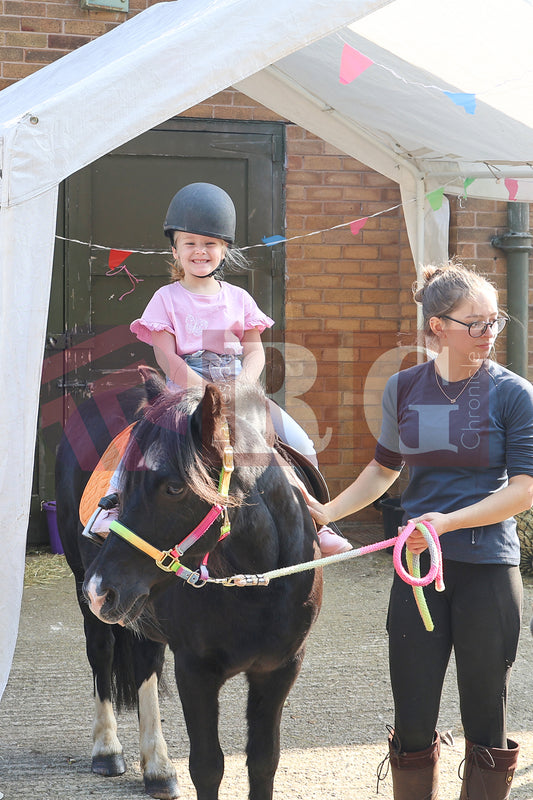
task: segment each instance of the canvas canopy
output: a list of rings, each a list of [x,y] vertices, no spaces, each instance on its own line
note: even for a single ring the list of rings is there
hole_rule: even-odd
[[[533,8],[530,0],[464,0],[303,0],[179,0],[155,5],[106,34],[0,93],[0,234],[1,252],[0,317],[0,522],[4,544],[0,572],[0,694],[7,680],[18,629],[37,417],[40,376],[50,288],[58,186],[63,179],[118,146],[232,85],[272,110],[311,131],[399,184],[415,265],[446,253],[447,209],[444,195],[468,192],[469,196],[533,201],[533,53],[526,37],[533,28]]]

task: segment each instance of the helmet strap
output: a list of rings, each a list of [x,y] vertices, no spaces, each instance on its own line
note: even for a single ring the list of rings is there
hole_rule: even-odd
[[[215,273],[219,272],[220,270],[223,274],[223,270],[225,265],[225,258],[223,258],[217,267],[210,273],[206,275],[196,276],[197,277],[202,279],[209,278],[215,275]]]

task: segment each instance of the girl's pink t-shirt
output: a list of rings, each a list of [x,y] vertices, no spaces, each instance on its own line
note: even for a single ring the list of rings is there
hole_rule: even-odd
[[[255,328],[261,333],[274,324],[273,320],[261,311],[250,294],[241,288],[220,280],[220,291],[215,295],[200,295],[189,292],[178,282],[163,286],[154,294],[141,317],[130,324],[130,330],[143,342],[152,345],[152,332],[166,330],[175,336],[177,355],[186,355],[202,350],[209,350],[220,355],[224,354],[241,355],[243,351],[241,341],[245,332]]]

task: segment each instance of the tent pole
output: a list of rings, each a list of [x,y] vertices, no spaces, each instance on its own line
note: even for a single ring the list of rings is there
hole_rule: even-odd
[[[420,176],[416,184],[416,215],[417,219],[416,226],[416,244],[415,265],[417,281],[417,285],[420,285],[421,271],[424,265],[425,235],[425,218],[424,214],[425,200],[425,184],[423,176]],[[422,333],[424,324],[422,308],[420,304],[417,304],[417,330]],[[422,362],[422,355],[421,348],[419,348],[417,360]]]

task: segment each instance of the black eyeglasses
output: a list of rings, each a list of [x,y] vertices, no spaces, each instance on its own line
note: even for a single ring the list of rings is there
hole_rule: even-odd
[[[470,323],[466,323],[446,315],[441,315],[440,318],[444,318],[458,323],[468,328],[469,335],[474,338],[478,338],[484,335],[489,327],[492,331],[494,324],[496,327],[496,334],[499,334],[504,328],[507,322],[507,317],[499,317],[489,322],[481,321],[475,321]]]

